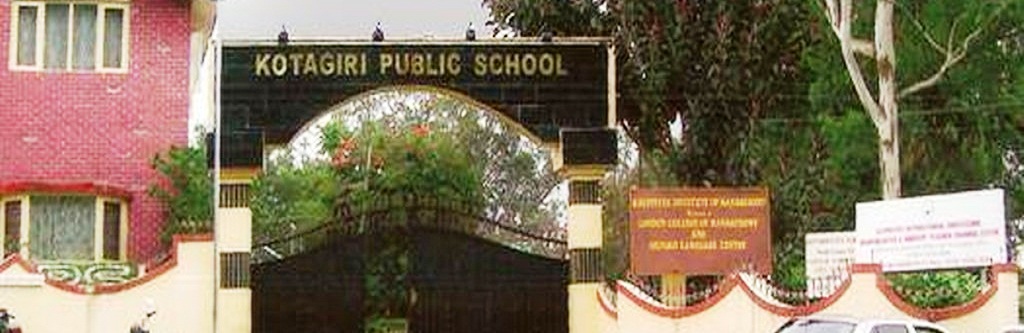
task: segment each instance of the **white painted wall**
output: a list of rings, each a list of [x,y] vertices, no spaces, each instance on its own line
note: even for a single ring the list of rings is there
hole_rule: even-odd
[[[863,271],[852,274],[848,287],[830,301],[806,307],[776,306],[764,305],[766,300],[738,279],[734,287],[723,289],[724,294],[709,307],[700,310],[699,305],[687,309],[666,307],[642,295],[631,297],[627,294],[636,295],[643,292],[626,282],[619,281],[616,305],[604,304],[613,311],[602,311],[604,322],[616,324],[603,327],[605,333],[694,332],[771,333],[792,316],[819,314],[882,318],[910,318],[925,319],[929,316],[936,316],[938,323],[955,333],[997,332],[999,328],[1018,322],[1018,305],[1017,270],[1003,268],[997,275],[993,285],[995,291],[989,298],[981,297],[970,303],[958,307],[936,311],[928,311],[909,307],[905,303],[896,304],[886,296],[885,287],[879,285],[879,273],[874,271]]]
[[[152,332],[213,332],[214,259],[213,242],[206,240],[180,242],[176,251],[176,265],[145,283],[120,291],[102,294],[86,294],[67,291],[46,283],[27,286],[0,285],[0,307],[6,308],[15,316],[23,331],[31,333],[66,332],[98,333],[127,332],[131,325],[142,318],[146,304],[151,301],[157,311],[150,326]],[[35,274],[17,262],[0,271],[0,280],[21,279]]]

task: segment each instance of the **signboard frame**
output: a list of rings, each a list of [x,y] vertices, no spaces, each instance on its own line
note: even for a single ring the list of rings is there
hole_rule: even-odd
[[[763,274],[771,274],[772,268],[770,205],[770,193],[766,187],[746,187],[742,188],[667,188],[633,189],[630,196],[630,245],[631,271],[641,275],[684,274],[726,274],[738,271],[752,271]]]
[[[858,203],[856,206],[857,263],[881,263],[883,271],[890,272],[977,267],[1006,263],[1008,259],[1006,236],[1005,198],[1002,188]]]

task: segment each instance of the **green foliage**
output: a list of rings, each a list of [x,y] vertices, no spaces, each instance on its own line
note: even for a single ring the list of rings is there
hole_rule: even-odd
[[[618,53],[619,120],[640,147],[642,172],[620,168],[605,184],[605,260],[609,276],[620,276],[628,264],[626,200],[630,186],[766,185],[771,189],[773,246],[775,258],[774,280],[796,290],[804,287],[804,236],[807,232],[853,230],[855,203],[879,199],[877,132],[856,97],[819,1],[759,1],[755,2],[487,0],[497,27],[533,36],[546,29],[564,34],[612,36]],[[1024,2],[1011,0],[983,1],[938,0],[897,3],[895,34],[899,84],[902,89],[933,75],[945,59],[925,38],[925,32],[944,45],[951,38],[958,47],[967,36],[978,31],[963,60],[953,66],[935,86],[900,98],[900,138],[904,195],[910,196],[997,187],[1006,189],[1009,222],[1021,216],[1024,203],[1022,172],[1014,171],[1024,157],[1024,84]],[[853,28],[855,36],[871,37],[874,1],[857,2],[858,20]],[[926,281],[935,285],[960,283],[954,272],[898,280],[901,286],[905,281]],[[679,114],[684,128],[681,140],[672,139],[668,125]],[[862,60],[866,77],[874,77],[871,60]],[[1019,239],[1020,226],[1010,225],[1011,239]]]
[[[6,235],[4,242],[4,247],[3,251],[4,255],[9,255],[17,253],[20,251],[21,245],[19,241],[17,236],[11,235]]]
[[[672,175],[683,185],[749,185],[758,183],[754,169],[746,157],[752,122],[776,110],[793,108],[804,101],[793,96],[803,93],[805,79],[797,66],[802,52],[810,39],[809,26],[805,24],[811,14],[803,0],[787,0],[751,2],[643,1],[487,0],[492,17],[498,28],[515,30],[524,35],[536,35],[546,30],[583,35],[613,36],[616,47],[620,97],[618,114],[621,122],[646,155],[657,152],[668,159]],[[685,128],[682,140],[671,140],[668,124],[680,116]],[[590,14],[590,19],[579,18]]]
[[[1009,171],[1004,158],[1024,151],[1024,113],[1018,112],[1022,102],[1020,90],[1024,72],[1024,32],[1018,28],[1024,23],[1024,3],[1017,1],[968,2],[952,0],[898,3],[895,29],[898,80],[903,88],[933,75],[946,59],[927,41],[926,33],[943,45],[950,40],[959,48],[968,35],[976,33],[962,60],[951,68],[936,85],[900,98],[900,148],[904,195],[912,196],[999,187],[1007,191],[1008,221],[1020,216],[1024,195],[1019,174]],[[817,28],[825,36],[805,50],[802,62],[812,80],[807,96],[810,102],[811,121],[800,130],[822,136],[825,142],[823,165],[801,164],[808,168],[824,167],[825,188],[835,189],[820,193],[828,213],[824,226],[791,220],[786,223],[804,223],[806,231],[831,230],[837,226],[845,230],[853,229],[855,203],[878,199],[877,139],[874,128],[856,97],[840,56],[838,43],[832,35],[819,7]],[[861,36],[870,36],[873,1],[857,3],[862,14],[854,30]],[[1019,227],[1009,226],[1010,234],[1020,233]],[[869,70],[874,67],[868,64],[862,67]]]
[[[308,230],[327,222],[338,209],[356,210],[379,206],[382,199],[423,197],[445,202],[465,203],[472,207],[483,207],[484,200],[481,168],[453,136],[433,133],[427,124],[405,126],[380,122],[364,122],[357,128],[348,127],[342,121],[334,120],[321,129],[321,151],[330,157],[330,161],[313,161],[300,166],[293,164],[293,156],[281,156],[252,185],[254,196],[251,206],[254,216],[254,236],[260,243],[300,230]],[[410,292],[408,280],[409,260],[409,241],[405,232],[399,229],[368,236],[366,247],[374,250],[364,256],[366,273],[363,277],[367,295],[366,311],[370,327],[385,325],[389,318],[407,316]],[[317,247],[323,239],[304,237],[302,247]]]
[[[213,186],[210,172],[208,168],[205,149],[200,147],[173,147],[164,154],[159,154],[152,159],[151,166],[165,178],[149,187],[149,195],[160,201],[164,206],[167,212],[167,221],[163,228],[161,236],[164,241],[169,241],[171,236],[175,234],[183,234],[206,233],[212,231],[213,200]]]
[[[602,200],[604,204],[602,212],[603,228],[602,254],[603,266],[605,270],[605,279],[610,281],[624,279],[629,269],[629,245],[630,230],[628,212],[628,208],[630,189],[637,184],[637,173],[635,169],[627,169],[621,168],[616,172],[612,173],[602,181]]]
[[[374,235],[367,242],[368,248],[376,250],[364,255],[365,260],[364,265],[365,269],[364,282],[366,293],[365,310],[368,315],[368,321],[373,324],[392,318],[404,318],[410,315],[411,293],[411,282],[409,278],[410,265],[409,258],[410,242],[407,231],[400,229]]]
[[[405,318],[374,318],[367,320],[366,333],[381,333],[404,332],[408,332],[408,320]]]
[[[450,136],[433,134],[425,127],[397,128],[384,128],[376,124],[366,124],[357,132],[343,127],[336,121],[324,127],[323,151],[331,154],[337,175],[346,199],[356,204],[375,201],[382,196],[402,195],[421,196],[459,202],[481,202],[482,188],[482,171]]]
[[[300,167],[292,165],[288,155],[274,160],[264,173],[255,179],[251,186],[253,195],[249,205],[254,217],[253,232],[256,243],[264,242],[296,230],[308,230],[322,223],[332,215],[335,201],[341,190],[334,170],[327,164],[311,164]]]
[[[956,271],[935,271],[933,272],[901,273],[894,273],[886,275],[895,292],[905,301],[915,306],[930,309],[941,308],[963,304],[974,299],[982,290],[984,283],[978,272]]]

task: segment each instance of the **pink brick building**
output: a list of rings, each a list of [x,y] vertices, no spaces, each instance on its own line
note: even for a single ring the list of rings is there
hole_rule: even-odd
[[[89,261],[110,260],[148,261],[161,252],[160,231],[165,219],[162,206],[147,194],[148,187],[160,178],[150,165],[154,155],[188,143],[189,91],[212,21],[212,4],[207,0],[123,0],[75,1],[0,0],[0,67],[0,223],[4,256],[15,252],[34,260],[72,259]]]

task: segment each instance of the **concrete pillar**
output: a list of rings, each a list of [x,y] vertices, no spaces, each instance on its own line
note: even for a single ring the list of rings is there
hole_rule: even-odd
[[[221,170],[215,220],[214,231],[217,258],[216,262],[215,333],[251,333],[252,295],[250,287],[250,273],[252,214],[248,206],[249,186],[257,170],[227,170]]]
[[[570,278],[568,290],[569,333],[601,332],[602,309],[598,302],[597,293],[603,281],[604,273],[601,254],[603,229],[602,224],[601,182],[605,169],[596,167],[587,168],[571,167],[566,171],[569,179],[568,234],[568,245],[570,256]]]

